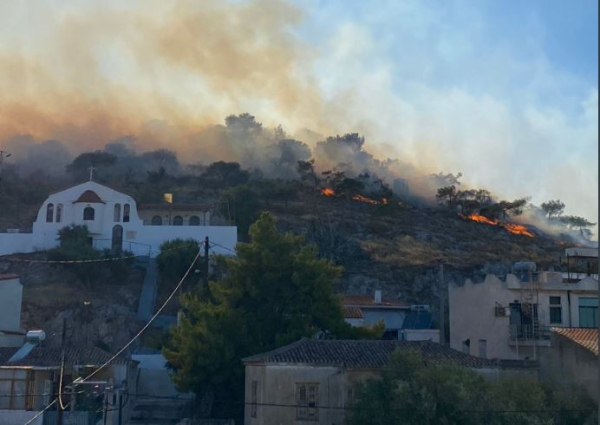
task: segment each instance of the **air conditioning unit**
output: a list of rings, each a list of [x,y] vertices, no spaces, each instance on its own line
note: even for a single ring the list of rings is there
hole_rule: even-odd
[[[498,305],[496,306],[495,307],[495,316],[498,317],[508,317],[510,314],[510,310],[506,307]]]

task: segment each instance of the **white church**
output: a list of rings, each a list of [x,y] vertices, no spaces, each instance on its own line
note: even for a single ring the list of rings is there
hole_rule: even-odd
[[[84,225],[88,228],[93,246],[98,249],[126,250],[138,255],[148,255],[154,258],[160,251],[160,246],[163,242],[178,238],[204,241],[207,236],[211,244],[211,253],[231,255],[237,241],[237,227],[228,225],[211,225],[210,209],[200,205],[181,205],[159,204],[142,206],[139,210],[135,200],[130,196],[93,181],[88,181],[50,195],[42,205],[39,211],[31,233],[20,233],[16,230],[6,233],[0,233],[0,255],[27,253],[55,248],[59,245],[58,230],[69,225]]]

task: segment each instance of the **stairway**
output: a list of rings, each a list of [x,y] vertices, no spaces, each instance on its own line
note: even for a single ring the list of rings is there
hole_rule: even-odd
[[[145,397],[143,398],[138,398],[134,401],[134,405],[132,409],[130,418],[126,425],[176,425],[183,419],[190,416],[190,399],[163,398]]]

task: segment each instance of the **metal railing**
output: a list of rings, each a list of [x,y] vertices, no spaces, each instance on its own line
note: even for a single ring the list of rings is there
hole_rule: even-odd
[[[521,339],[526,340],[550,340],[550,327],[545,326],[533,325],[509,325],[509,336],[511,340]]]

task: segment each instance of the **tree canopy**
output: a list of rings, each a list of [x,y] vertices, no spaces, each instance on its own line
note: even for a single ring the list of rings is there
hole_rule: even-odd
[[[267,213],[262,213],[259,220],[250,227],[250,242],[237,244],[237,257],[220,258],[227,272],[218,282],[209,282],[210,299],[201,299],[196,295],[185,296],[182,300],[183,318],[179,326],[174,328],[164,353],[173,371],[173,380],[182,391],[192,391],[201,395],[212,394],[217,400],[232,400],[239,404],[216,405],[216,415],[242,411],[244,369],[241,361],[243,357],[274,349],[304,337],[310,337],[321,331],[327,331],[337,337],[352,338],[367,335],[366,331],[351,327],[344,322],[340,301],[333,293],[332,282],[339,277],[341,270],[329,261],[317,257],[316,247],[304,244],[303,237],[288,233],[282,234],[277,231],[275,219]]]
[[[504,424],[541,425],[594,423],[595,413],[595,404],[580,388],[560,388],[543,384],[528,378],[501,379],[491,383],[472,370],[449,363],[443,364],[429,363],[422,358],[420,351],[398,351],[392,354],[388,367],[383,373],[381,378],[368,381],[357,388],[355,402],[349,407],[348,425],[445,424],[449,425]]]

